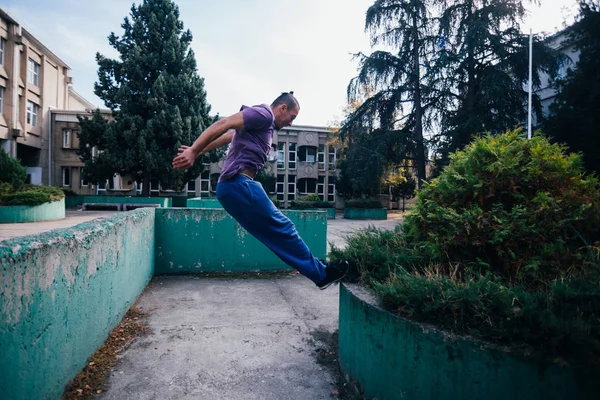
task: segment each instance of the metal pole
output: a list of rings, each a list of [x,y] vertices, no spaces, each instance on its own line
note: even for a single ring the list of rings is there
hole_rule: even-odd
[[[530,29],[529,48],[529,71],[528,94],[528,139],[531,139],[532,135],[532,103],[532,48],[533,38],[532,33],[532,29]]]

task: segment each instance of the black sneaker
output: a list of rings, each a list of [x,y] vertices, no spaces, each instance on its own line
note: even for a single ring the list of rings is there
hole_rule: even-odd
[[[328,263],[325,270],[326,274],[325,279],[316,285],[322,290],[327,288],[333,284],[338,282],[342,280],[347,274],[349,270],[349,263],[344,260],[333,260]]]

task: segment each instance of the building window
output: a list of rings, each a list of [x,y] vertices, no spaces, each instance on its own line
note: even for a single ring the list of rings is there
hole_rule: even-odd
[[[150,194],[157,194],[158,196],[160,189],[160,185],[158,179],[151,179],[150,182]]]
[[[329,169],[335,169],[336,159],[336,150],[334,147],[330,146],[329,148],[328,159]]]
[[[311,178],[301,178],[303,179],[298,179],[297,188],[299,194],[303,195],[312,194],[316,193],[317,189],[317,179]]]
[[[81,187],[88,187],[89,185],[89,183],[87,179],[84,179],[84,169],[82,168],[80,169],[81,181]]]
[[[318,194],[320,199],[323,200],[324,200],[325,192],[325,176],[319,176],[318,180],[317,189],[317,194]]]
[[[288,175],[288,199],[286,200],[290,201],[295,200],[296,190],[296,175]]]
[[[104,194],[106,191],[107,186],[108,182],[108,180],[103,181],[105,182],[98,182],[97,189],[97,194]]]
[[[284,200],[285,191],[284,193],[285,182],[285,175],[277,175],[277,176],[276,188],[277,200],[281,201],[285,201]]]
[[[288,156],[288,168],[292,170],[296,170],[296,154],[297,156],[296,147],[296,143],[289,143]]]
[[[70,176],[70,167],[63,167],[61,168],[62,172],[62,186],[66,186],[67,187],[71,185]]]
[[[328,196],[327,201],[331,202],[335,202],[335,184],[329,184],[328,187]]]
[[[62,147],[65,148],[70,148],[71,146],[71,130],[69,129],[63,129],[62,132]]]
[[[210,180],[210,171],[208,170],[203,172],[202,173],[200,179],[200,196],[209,196],[210,194],[211,183]]]
[[[3,103],[4,91],[4,87],[1,87],[0,85],[0,113],[4,112],[3,111]]]
[[[299,150],[298,159],[299,161],[304,162],[314,163],[316,160],[317,149],[313,146],[300,146]]]
[[[35,86],[39,86],[39,71],[40,65],[31,59],[29,59],[28,62],[28,82],[34,84]]]
[[[6,40],[5,38],[0,38],[0,65],[4,66],[5,60],[5,56]]]
[[[320,144],[318,150],[317,156],[318,166],[319,171],[325,171],[326,168],[325,163],[325,146],[324,144]]]
[[[27,101],[27,124],[28,124],[34,127],[37,126],[37,119],[39,110],[39,106],[31,101]]]
[[[277,169],[285,169],[285,143],[283,142],[279,142],[277,146]]]
[[[190,180],[187,185],[187,191],[186,191],[188,195],[195,195],[196,189],[196,180]]]

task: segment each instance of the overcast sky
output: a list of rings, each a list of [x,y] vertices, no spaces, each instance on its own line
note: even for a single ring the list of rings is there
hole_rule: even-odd
[[[241,104],[270,103],[280,92],[294,90],[301,104],[301,112],[296,121],[297,124],[324,126],[340,119],[346,99],[346,88],[350,79],[356,75],[356,64],[350,55],[360,51],[369,52],[369,41],[364,32],[364,15],[372,0],[177,0],[184,26],[193,33],[192,47],[196,56],[199,75],[205,78],[205,86],[212,112],[225,116],[237,112]],[[122,32],[121,23],[131,7],[132,0],[0,0],[0,6],[71,67],[75,90],[97,106],[104,107],[102,101],[93,94],[93,84],[97,80],[95,56],[96,51],[110,57],[117,57],[116,53],[108,44],[107,36],[113,31],[119,36]],[[522,25],[524,32],[554,32],[562,27],[565,19],[568,23],[577,12],[576,0],[542,0],[543,6],[529,6],[530,16]]]

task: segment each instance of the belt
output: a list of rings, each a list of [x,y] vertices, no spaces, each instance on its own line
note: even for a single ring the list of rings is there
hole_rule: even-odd
[[[251,179],[255,179],[254,178],[256,174],[257,173],[253,170],[249,169],[243,169],[239,171],[239,174],[241,174],[245,175]]]

